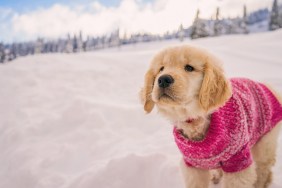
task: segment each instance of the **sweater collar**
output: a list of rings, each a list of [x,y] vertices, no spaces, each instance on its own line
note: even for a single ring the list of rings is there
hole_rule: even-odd
[[[187,157],[197,157],[201,152],[202,158],[208,158],[212,156],[217,154],[227,145],[229,141],[228,132],[228,127],[231,126],[229,123],[224,121],[226,114],[225,112],[228,111],[228,116],[232,117],[236,117],[236,111],[235,102],[233,96],[225,105],[217,110],[211,114],[210,125],[204,139],[199,141],[194,141],[187,138],[182,134],[180,130],[175,127],[173,132],[174,134],[175,140],[180,150],[183,150],[185,147]],[[205,150],[204,154],[201,150]]]
[[[188,118],[186,121],[186,123],[190,123],[189,124],[194,122],[196,119],[194,118]]]

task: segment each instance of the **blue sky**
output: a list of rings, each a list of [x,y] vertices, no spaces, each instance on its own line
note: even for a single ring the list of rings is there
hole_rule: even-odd
[[[185,28],[191,25],[195,16],[197,9],[200,9],[200,17],[205,18],[210,18],[214,16],[216,8],[220,7],[222,17],[231,17],[242,16],[243,12],[243,6],[246,5],[249,12],[265,7],[270,8],[272,4],[273,0],[56,0],[0,0],[0,41],[9,42],[35,40],[39,37],[43,37],[51,40],[61,37],[66,37],[68,33],[73,36],[81,31],[86,36],[100,36],[105,34],[109,34],[118,28],[122,36],[140,32],[149,32],[155,34],[162,34],[168,31],[176,30],[182,24]]]
[[[57,3],[62,4],[70,5],[71,6],[93,2],[93,0],[0,0],[0,7],[11,8],[14,10],[21,12],[24,12],[33,10],[39,8],[49,7]],[[118,6],[121,0],[98,0],[98,2],[108,7],[114,7]],[[142,0],[142,2],[149,2],[154,0]]]

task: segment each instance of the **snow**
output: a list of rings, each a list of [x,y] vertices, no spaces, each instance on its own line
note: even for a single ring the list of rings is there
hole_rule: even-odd
[[[138,93],[143,83],[143,76],[153,55],[162,48],[173,45],[190,44],[208,49],[222,59],[228,76],[243,76],[272,84],[277,90],[282,91],[282,63],[281,59],[282,37],[282,29],[274,32],[217,37],[197,40],[193,41],[187,40],[182,43],[175,40],[124,46],[119,49],[115,48],[101,51],[75,54],[44,54],[19,58],[12,62],[0,65],[0,161],[0,188],[127,188],[184,187],[179,167],[180,155],[173,140],[171,125],[155,111],[151,114],[145,115],[138,98]],[[282,144],[279,144],[277,162],[274,168],[274,181],[270,188],[282,187]],[[282,143],[281,135],[278,143]]]

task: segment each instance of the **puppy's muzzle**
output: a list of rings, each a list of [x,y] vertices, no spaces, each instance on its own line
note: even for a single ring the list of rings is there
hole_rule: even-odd
[[[173,84],[174,82],[173,76],[172,78],[170,75],[161,75],[163,76],[159,77],[158,82],[158,86],[161,88],[166,88]]]

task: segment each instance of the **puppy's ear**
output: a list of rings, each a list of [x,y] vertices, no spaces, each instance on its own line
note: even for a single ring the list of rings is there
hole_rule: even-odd
[[[211,58],[213,59],[208,59],[204,69],[204,77],[201,88],[199,94],[199,102],[202,107],[205,111],[208,111],[216,108],[221,106],[231,97],[232,93],[230,83],[225,77],[223,73],[223,71],[219,65],[209,62],[211,61],[215,61],[215,59]]]
[[[155,77],[153,71],[150,69],[149,69],[145,76],[145,81],[144,86],[141,90],[140,93],[140,97],[142,102],[144,106],[144,110],[148,113],[150,113],[154,107],[155,104],[152,99],[152,93],[154,82]]]

